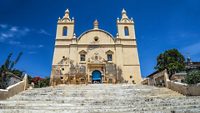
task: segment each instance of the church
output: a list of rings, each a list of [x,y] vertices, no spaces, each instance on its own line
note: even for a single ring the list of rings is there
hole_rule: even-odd
[[[75,22],[74,18],[70,18],[70,11],[67,9],[63,18],[59,18],[57,24],[57,30],[56,35],[54,52],[52,64],[52,68],[50,80],[51,86],[54,82],[59,80],[59,84],[74,83],[84,83],[86,82],[90,84],[99,83],[114,83],[112,84],[119,83],[134,83],[138,84],[142,81],[141,75],[139,59],[136,40],[134,23],[133,19],[128,17],[126,11],[123,9],[121,13],[121,18],[117,18],[116,24],[117,26],[117,32],[115,37],[109,32],[99,28],[99,24],[96,19],[93,24],[93,28],[83,32],[80,36],[76,36],[74,30]]]

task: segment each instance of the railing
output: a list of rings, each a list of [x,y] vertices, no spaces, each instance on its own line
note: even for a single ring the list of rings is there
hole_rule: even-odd
[[[4,100],[17,94],[27,89],[28,85],[28,82],[27,75],[25,75],[22,81],[19,82],[6,88],[7,89],[0,89],[0,100]]]

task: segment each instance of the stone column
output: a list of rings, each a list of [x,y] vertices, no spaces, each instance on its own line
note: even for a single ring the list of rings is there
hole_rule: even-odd
[[[106,73],[105,66],[104,64],[103,69],[104,75],[103,79],[104,83],[106,81],[105,78]]]
[[[91,83],[90,78],[90,73],[89,64],[87,67],[88,80],[89,83]]]

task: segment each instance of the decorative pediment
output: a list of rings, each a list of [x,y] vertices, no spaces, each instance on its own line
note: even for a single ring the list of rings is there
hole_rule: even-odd
[[[110,50],[109,50],[105,53],[108,54],[113,54],[114,52]]]
[[[88,53],[84,50],[82,50],[78,53],[81,54],[86,54]]]
[[[93,54],[95,55],[93,56],[92,57],[88,59],[88,62],[97,64],[100,63],[104,63],[106,60],[97,54]]]

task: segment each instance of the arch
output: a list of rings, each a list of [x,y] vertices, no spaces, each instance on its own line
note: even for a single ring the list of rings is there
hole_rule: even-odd
[[[98,70],[94,70],[92,73],[92,83],[101,83],[102,81],[101,72]]]
[[[68,34],[68,30],[66,26],[64,27],[63,28],[63,36],[67,36]]]
[[[101,29],[97,29],[97,30],[92,29],[87,31],[86,31],[81,34],[78,38],[80,41],[81,37],[82,37],[86,34],[90,32],[96,31],[100,31],[106,34],[112,38],[114,42],[114,37],[113,37],[111,33],[110,35],[110,33],[106,31]]]
[[[126,25],[124,28],[124,30],[125,36],[129,36],[129,29]]]
[[[84,50],[82,50],[78,53],[81,54],[86,54],[88,53]]]

